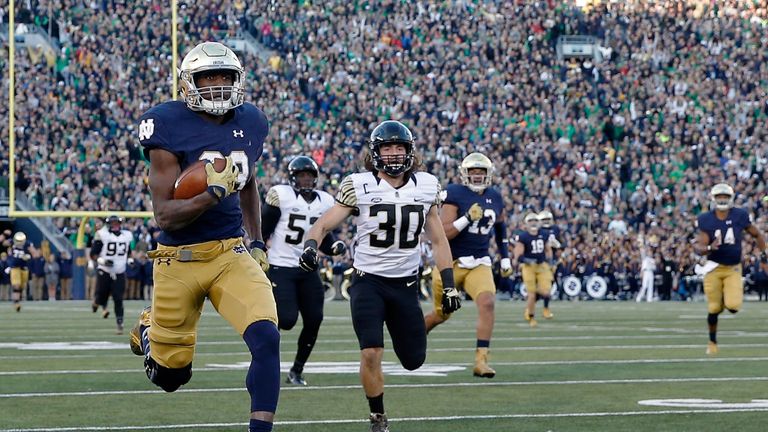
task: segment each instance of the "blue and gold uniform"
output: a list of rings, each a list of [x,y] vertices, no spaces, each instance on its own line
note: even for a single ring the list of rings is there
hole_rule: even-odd
[[[270,284],[264,272],[249,254],[243,243],[244,229],[239,193],[232,193],[183,228],[172,231],[161,231],[158,248],[150,254],[155,258],[153,276],[155,289],[152,304],[152,318],[149,337],[152,356],[159,365],[172,369],[185,367],[191,363],[196,339],[196,328],[205,298],[209,298],[218,312],[242,335],[250,323],[265,320],[277,323],[276,307]],[[198,160],[208,160],[230,156],[239,171],[236,188],[240,191],[254,174],[255,162],[260,158],[268,131],[268,122],[263,112],[248,102],[233,109],[229,120],[221,124],[212,123],[188,108],[184,102],[174,101],[161,104],[149,110],[141,117],[139,129],[140,141],[146,155],[153,149],[161,149],[175,154],[182,170]]]
[[[706,212],[697,217],[697,226],[700,231],[706,233],[711,242],[716,240],[720,246],[708,254],[708,260],[718,265],[705,274],[703,282],[705,294],[707,298],[709,314],[717,314],[726,309],[735,312],[739,310],[743,301],[743,287],[741,261],[742,257],[742,243],[744,230],[752,225],[748,214],[745,210],[738,208],[730,208],[725,219],[719,219],[714,211]]]
[[[10,272],[10,279],[12,290],[12,298],[16,312],[20,312],[23,293],[27,286],[29,278],[29,263],[31,259],[31,251],[32,245],[27,240],[26,235],[22,232],[16,232],[13,237],[13,241],[8,261],[8,265]]]
[[[491,236],[495,235],[500,255],[504,258],[508,257],[508,249],[506,239],[506,230],[503,220],[504,203],[500,194],[495,188],[487,187],[480,193],[470,190],[468,186],[457,184],[449,184],[446,189],[443,204],[449,204],[457,207],[459,215],[465,214],[475,203],[481,207],[483,216],[479,220],[472,222],[449,241],[452,256],[454,260],[454,277],[457,287],[461,287],[473,298],[477,298],[481,292],[489,292],[495,295],[495,287],[489,250]],[[437,313],[444,319],[450,316],[442,313],[441,305],[442,299],[442,282],[438,271],[432,271],[433,283],[434,303]]]
[[[551,266],[547,263],[545,254],[548,237],[548,233],[540,229],[535,235],[527,231],[520,231],[513,240],[523,246],[523,252],[519,259],[521,263],[523,281],[530,295],[535,292],[543,296],[549,295],[551,288],[553,277]]]

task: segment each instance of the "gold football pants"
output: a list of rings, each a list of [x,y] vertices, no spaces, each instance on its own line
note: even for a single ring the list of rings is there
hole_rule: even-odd
[[[741,265],[719,265],[713,270],[705,275],[703,281],[704,292],[706,296],[708,305],[708,312],[712,314],[717,314],[723,311],[724,308],[734,312],[739,310],[743,302],[743,285]]]
[[[215,309],[242,335],[250,324],[257,321],[267,320],[277,324],[277,312],[270,282],[257,262],[253,259],[244,246],[241,238],[229,239],[175,247],[161,245],[149,255],[154,259],[154,287],[149,338],[152,358],[160,365],[169,368],[183,368],[192,362],[196,340],[196,330],[205,299],[209,298]]]
[[[462,289],[474,299],[484,292],[488,292],[495,295],[496,290],[491,267],[484,265],[479,265],[473,269],[462,268],[458,266],[457,262],[454,262],[453,269],[455,287]],[[442,313],[442,307],[443,285],[439,271],[435,267],[431,274],[432,276],[433,300],[436,313],[443,319],[448,319],[451,315]]]

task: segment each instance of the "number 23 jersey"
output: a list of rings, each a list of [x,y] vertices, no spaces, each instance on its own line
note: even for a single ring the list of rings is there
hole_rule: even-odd
[[[384,277],[395,278],[415,275],[418,271],[420,255],[420,235],[424,228],[427,214],[432,206],[439,203],[440,185],[437,179],[433,175],[423,172],[413,173],[406,183],[399,188],[395,188],[386,181],[378,178],[373,172],[351,174],[343,180],[336,198],[341,205],[357,209],[357,228],[354,253],[354,267],[362,271]]]
[[[298,268],[299,259],[303,251],[305,237],[316,220],[326,211],[334,205],[334,200],[331,195],[323,191],[315,190],[315,198],[309,203],[289,185],[276,185],[269,190],[266,196],[266,204],[280,208],[280,218],[271,237],[271,242],[268,256],[269,264],[273,266]]]

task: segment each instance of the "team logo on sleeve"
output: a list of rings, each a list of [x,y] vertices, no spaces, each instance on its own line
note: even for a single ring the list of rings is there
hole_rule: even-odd
[[[148,139],[153,135],[154,131],[154,119],[145,119],[140,123],[139,128],[139,140],[144,140]]]

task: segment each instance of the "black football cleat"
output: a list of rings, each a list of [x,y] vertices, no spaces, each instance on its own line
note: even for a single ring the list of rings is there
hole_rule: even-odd
[[[301,373],[296,373],[292,368],[289,372],[285,382],[288,384],[290,384],[302,386],[307,386],[307,382],[304,379]]]

